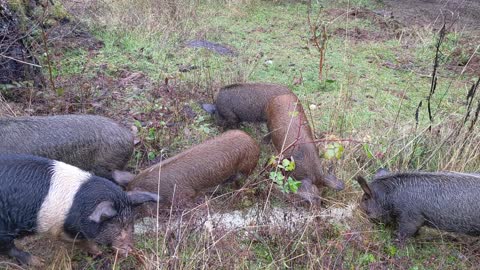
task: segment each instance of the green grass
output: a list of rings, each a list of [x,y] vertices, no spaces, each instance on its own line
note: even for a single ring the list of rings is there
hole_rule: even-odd
[[[414,170],[420,168],[431,170],[461,168],[465,170],[478,170],[480,160],[471,160],[463,165],[461,159],[448,166],[451,152],[459,150],[448,145],[435,152],[436,148],[454,127],[450,123],[460,121],[465,112],[464,100],[472,78],[452,73],[442,66],[449,62],[448,55],[458,47],[460,37],[448,34],[442,48],[441,68],[436,93],[432,99],[432,107],[435,114],[434,126],[439,125],[440,135],[420,133],[430,125],[425,100],[429,93],[436,35],[424,29],[407,29],[408,34],[400,41],[392,36],[377,40],[355,40],[351,33],[347,41],[344,36],[334,34],[337,28],[359,29],[371,32],[387,31],[369,19],[342,18],[330,23],[334,18],[323,12],[320,19],[328,24],[329,39],[326,52],[324,80],[318,81],[318,53],[309,40],[311,36],[306,20],[307,5],[300,3],[265,1],[251,1],[246,4],[227,3],[201,4],[198,8],[188,31],[143,30],[139,28],[104,27],[94,28],[94,35],[104,42],[104,46],[92,56],[83,48],[65,52],[55,69],[54,76],[67,77],[81,74],[92,79],[98,72],[116,79],[124,70],[143,73],[153,83],[144,89],[137,90],[126,87],[123,100],[117,106],[136,115],[144,115],[145,123],[135,122],[141,142],[136,148],[134,166],[139,169],[165,151],[170,156],[219,133],[210,116],[200,109],[197,102],[210,101],[210,96],[218,87],[232,82],[245,81],[273,82],[289,86],[301,99],[317,131],[328,132],[336,138],[350,139],[361,143],[345,143],[344,157],[339,162],[337,173],[347,181],[347,190],[343,193],[326,192],[325,196],[334,201],[348,202],[355,201],[360,193],[357,185],[350,180],[358,172],[370,174],[383,165],[396,170]],[[465,269],[475,267],[474,260],[463,259],[458,255],[470,251],[455,243],[428,241],[420,243],[412,239],[403,250],[393,246],[392,229],[367,225],[367,220],[355,219],[350,229],[342,226],[321,228],[323,232],[321,241],[314,240],[316,231],[309,227],[304,238],[298,241],[301,250],[289,253],[291,242],[282,239],[282,233],[260,241],[249,239],[237,245],[253,254],[239,258],[238,268],[252,269],[283,268],[295,262],[305,268],[339,265],[349,269],[366,269],[384,266],[393,269],[401,266],[405,269]],[[184,119],[166,97],[153,98],[149,93],[158,89],[166,77],[174,78],[180,86],[174,90],[188,96],[193,90],[204,91],[199,100],[192,98],[178,98],[179,109],[186,103],[198,114],[192,119]],[[208,50],[184,47],[185,41],[200,38],[227,45],[238,53],[237,57],[222,56]],[[182,242],[180,259],[184,265],[190,265],[188,260],[206,248],[198,246],[205,238],[190,236]],[[324,9],[353,7],[382,8],[381,1],[367,0],[350,1],[321,1]],[[166,125],[165,107],[173,110],[173,121],[182,122],[181,130],[174,130]],[[152,250],[156,242],[149,239],[145,239],[137,246],[143,250]],[[272,155],[270,147],[262,146],[261,166]],[[420,101],[424,103],[420,110],[418,128],[415,130],[415,111]],[[242,128],[259,139],[259,132],[249,124]],[[356,230],[360,232],[355,240],[345,240],[349,233]],[[179,72],[179,66],[197,66],[189,72]],[[323,254],[320,258],[309,257],[309,249],[319,248],[313,254]],[[251,192],[242,201],[256,201],[255,192]],[[260,192],[268,192],[268,184],[259,184]],[[282,205],[282,200],[271,198],[271,205]],[[163,119],[156,124],[147,121],[156,117]],[[294,78],[303,78],[301,84],[294,84]],[[164,254],[158,255],[164,260],[172,259]],[[299,253],[304,256],[288,261]],[[362,144],[367,145],[370,153],[362,148]],[[317,105],[316,109],[309,110],[310,105]],[[399,97],[404,92],[406,99]],[[431,156],[431,160],[423,164]]]

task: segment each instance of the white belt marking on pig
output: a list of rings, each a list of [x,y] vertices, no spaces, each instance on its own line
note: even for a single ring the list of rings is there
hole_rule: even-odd
[[[42,204],[37,219],[37,231],[41,233],[44,232],[50,232],[51,234],[59,236],[63,231],[64,222],[73,203],[75,196],[81,185],[90,179],[92,175],[91,174],[76,167],[59,161],[54,161],[51,170],[52,174],[49,191]]]

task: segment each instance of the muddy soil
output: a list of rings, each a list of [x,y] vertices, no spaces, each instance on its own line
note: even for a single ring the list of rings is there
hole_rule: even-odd
[[[385,10],[392,13],[393,17],[407,26],[417,25],[420,26],[431,26],[435,29],[440,29],[444,19],[447,25],[451,24],[454,29],[458,31],[464,30],[471,31],[480,31],[480,0],[385,0]]]

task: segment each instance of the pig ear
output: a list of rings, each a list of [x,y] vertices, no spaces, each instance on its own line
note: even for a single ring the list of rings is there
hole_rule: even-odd
[[[99,223],[105,220],[113,217],[117,215],[117,211],[113,208],[113,203],[109,201],[104,201],[100,203],[99,203],[93,212],[89,217],[89,220]]]
[[[216,111],[216,106],[213,104],[201,104],[201,106],[204,110],[210,114],[214,114]]]
[[[114,172],[113,170],[112,176],[114,180],[117,184],[125,186],[134,179],[135,175],[129,172],[125,171],[123,171],[115,170]]]
[[[147,202],[157,202],[161,201],[161,197],[155,193],[148,192],[142,191],[128,191],[127,194],[133,206],[137,206]]]
[[[374,178],[377,178],[388,174],[391,172],[387,169],[385,168],[381,168],[377,170],[374,176]]]
[[[361,176],[357,176],[357,178],[356,179],[362,189],[366,195],[370,197],[371,198],[373,197],[373,193],[371,191],[370,187],[368,185],[367,181]]]

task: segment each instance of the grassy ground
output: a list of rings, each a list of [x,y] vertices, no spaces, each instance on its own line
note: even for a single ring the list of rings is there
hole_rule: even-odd
[[[311,30],[307,22],[308,4],[292,1],[159,1],[141,0],[133,6],[129,1],[88,2],[81,7],[70,1],[63,2],[66,8],[88,26],[92,34],[82,46],[61,46],[52,41],[51,48],[55,56],[52,64],[58,96],[45,98],[51,103],[36,106],[35,114],[77,112],[104,114],[132,127],[138,139],[132,170],[139,170],[165,157],[171,156],[221,132],[198,104],[212,101],[216,90],[224,84],[245,81],[273,82],[287,85],[300,97],[318,137],[338,141],[344,150],[339,160],[335,160],[337,175],[346,182],[346,190],[338,193],[324,191],[325,207],[342,207],[357,201],[362,192],[352,179],[358,174],[370,175],[379,167],[389,167],[392,171],[415,170],[480,171],[478,124],[469,132],[470,120],[462,128],[466,110],[466,95],[479,72],[461,72],[457,64],[472,58],[471,48],[479,44],[470,32],[450,31],[441,46],[436,91],[432,98],[433,123],[429,119],[427,108],[438,30],[428,25],[406,25],[378,12],[385,8],[381,1],[366,0],[348,1],[321,1],[313,6],[311,18],[314,24],[324,25],[328,34],[322,80],[318,78],[320,55],[313,43]],[[273,153],[271,146],[263,144],[259,168],[236,193],[229,187],[215,193],[191,213],[174,215],[187,220],[183,222],[164,222],[158,231],[138,236],[139,253],[121,263],[110,257],[95,262],[66,247],[49,256],[51,269],[70,267],[81,269],[115,268],[122,269],[169,267],[180,269],[205,268],[278,269],[467,269],[476,268],[479,262],[478,247],[470,238],[446,235],[432,230],[423,230],[418,239],[412,240],[401,250],[393,245],[391,228],[370,224],[358,211],[338,224],[326,222],[317,216],[321,210],[299,203],[275,190],[261,172],[262,166]],[[294,229],[287,230],[272,225],[230,230],[200,228],[192,220],[210,211],[219,212],[247,209],[256,204],[269,208],[308,209],[312,218],[295,222]],[[193,39],[211,41],[225,45],[237,53],[233,56],[184,46]],[[267,129],[245,124],[244,129],[260,141]],[[331,141],[319,145],[321,154],[334,145]],[[103,42],[103,46],[91,47],[95,40]],[[35,254],[36,242],[28,242]]]

